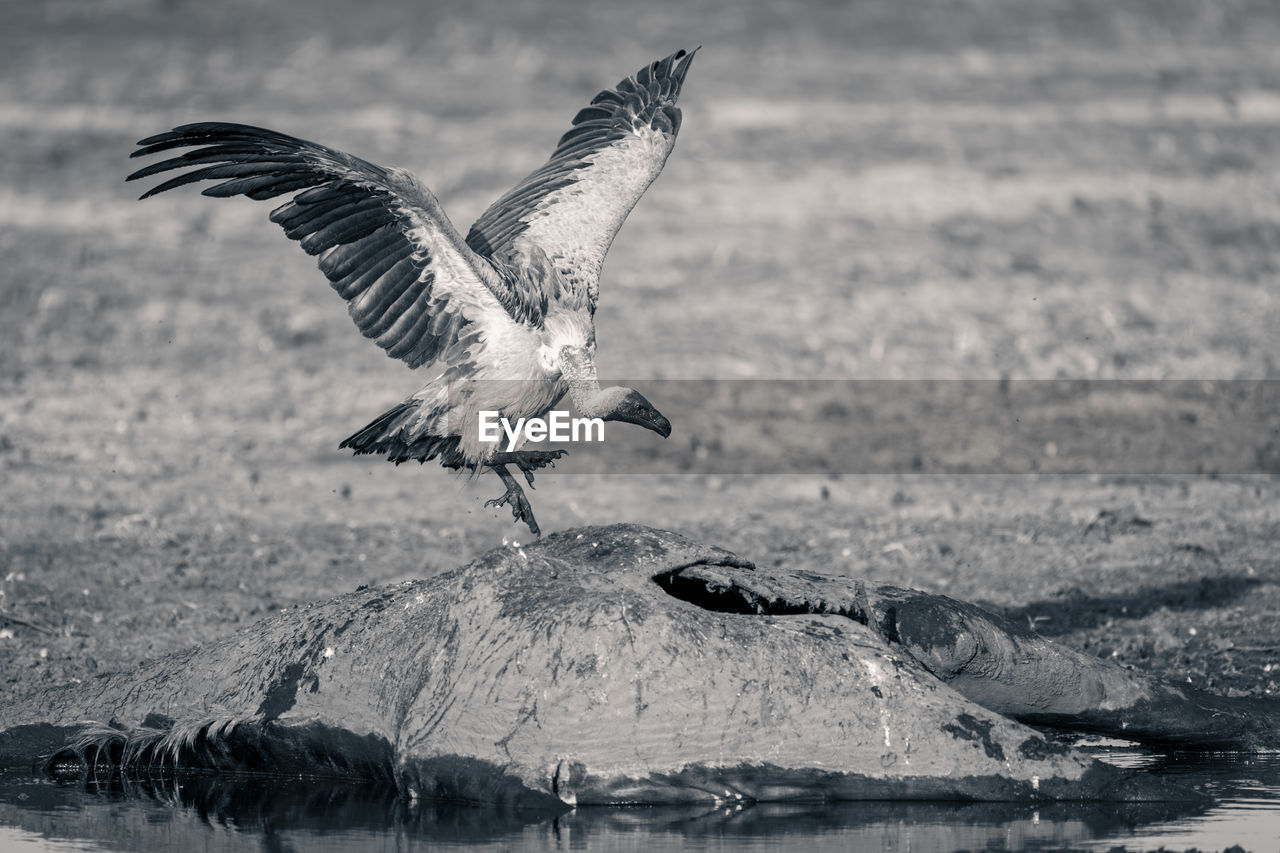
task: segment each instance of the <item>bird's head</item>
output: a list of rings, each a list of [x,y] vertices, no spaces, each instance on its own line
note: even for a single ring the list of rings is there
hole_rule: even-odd
[[[633,389],[621,386],[615,386],[602,392],[603,401],[601,419],[607,421],[619,421],[638,425],[655,432],[665,438],[671,434],[671,423],[642,395]]]

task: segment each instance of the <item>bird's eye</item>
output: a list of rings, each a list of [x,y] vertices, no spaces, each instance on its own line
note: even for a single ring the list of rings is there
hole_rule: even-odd
[[[683,49],[679,49],[675,55],[674,59],[681,59],[686,55],[686,51]]]

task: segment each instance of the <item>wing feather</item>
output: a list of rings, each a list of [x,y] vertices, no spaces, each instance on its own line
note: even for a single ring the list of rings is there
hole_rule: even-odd
[[[404,359],[412,368],[434,361],[464,337],[471,339],[470,325],[482,331],[515,322],[505,308],[508,288],[489,261],[468,248],[429,190],[406,171],[387,169],[321,145],[262,128],[226,123],[202,123],[183,126],[141,141],[134,157],[185,148],[192,150],[141,168],[127,178],[133,180],[186,169],[143,194],[143,198],[200,181],[215,181],[202,194],[218,197],[241,195],[260,200],[297,193],[269,215],[307,253],[318,257],[318,266],[344,301],[358,329],[394,357]]]
[[[392,248],[409,249],[399,232],[389,229],[383,229],[357,242],[332,248],[320,256],[319,266],[336,288],[343,282],[366,271],[369,264]],[[350,299],[351,293],[340,291],[341,298]]]
[[[527,177],[485,211],[470,230],[466,242],[475,251],[500,263],[523,251],[517,240],[527,240],[543,252],[573,290],[580,284],[586,291],[593,311],[597,297],[597,284],[605,253],[629,212],[659,173],[673,148],[682,117],[676,102],[694,53],[679,52],[646,66],[611,90],[602,91],[574,116],[571,128],[562,136],[548,162]],[[506,306],[515,316],[536,312],[533,302],[549,295],[512,292],[523,304]]]
[[[365,292],[398,264],[411,257],[411,252],[406,247],[394,247],[392,251],[383,253],[370,263],[357,269],[344,278],[333,283],[335,290],[345,299],[351,299]]]
[[[366,332],[369,337],[378,338],[388,333],[393,337],[398,337],[399,332],[394,330],[398,324],[401,331],[411,324],[412,320],[427,309],[426,303],[417,304],[418,299],[427,287],[428,281],[418,277],[411,285],[398,295],[395,302],[385,308],[379,318],[369,324]]]

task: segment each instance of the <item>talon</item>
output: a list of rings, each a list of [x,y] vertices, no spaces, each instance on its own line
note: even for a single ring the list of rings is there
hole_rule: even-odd
[[[566,455],[568,451],[561,449],[550,451],[523,451],[517,454],[512,454],[511,462],[515,464],[522,473],[530,487],[534,488],[534,471],[544,467],[555,467],[555,460]]]
[[[517,522],[524,522],[535,536],[540,536],[541,532],[533,515],[532,508],[519,484],[504,467],[496,465],[493,469],[503,481],[507,488],[506,492],[501,496],[486,502],[485,507],[496,507],[504,505],[510,505],[513,517]]]

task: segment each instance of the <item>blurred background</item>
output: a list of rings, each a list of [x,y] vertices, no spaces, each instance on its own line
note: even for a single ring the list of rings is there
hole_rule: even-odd
[[[1275,379],[1280,371],[1280,185],[1280,6],[1268,1],[864,0],[855,3],[415,2],[184,2],[180,0],[7,0],[0,18],[0,574],[0,677],[12,685],[67,680],[210,636],[282,606],[450,567],[528,532],[482,502],[501,487],[349,456],[335,445],[421,381],[360,337],[311,261],[265,220],[272,204],[202,198],[192,189],[137,203],[142,186],[124,184],[133,141],[188,121],[223,120],[260,124],[414,171],[437,193],[461,231],[502,191],[542,163],[580,105],[652,59],[702,44],[681,99],[686,121],[672,159],[620,233],[606,264],[597,323],[601,375],[656,379]],[[531,500],[544,530],[627,520],[671,528],[735,549],[757,561],[866,575],[985,601],[1081,647],[1244,693],[1276,689],[1266,614],[1280,608],[1279,516],[1275,478],[799,477],[632,475],[540,476]],[[676,426],[671,452],[688,452],[699,439]]]

